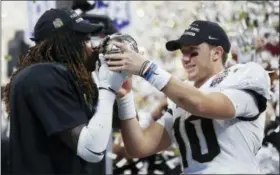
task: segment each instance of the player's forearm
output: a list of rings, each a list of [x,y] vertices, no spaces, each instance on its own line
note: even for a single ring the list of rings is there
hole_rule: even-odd
[[[213,119],[230,119],[234,117],[235,113],[233,106],[230,100],[226,96],[219,92],[211,92],[206,94],[200,91],[196,88],[190,84],[184,83],[175,79],[171,78],[167,84],[162,91],[181,108],[184,109],[193,115],[195,115],[206,118]]]
[[[151,133],[148,133],[142,129],[136,117],[136,111],[134,103],[133,93],[129,92],[127,95],[119,99],[118,100],[119,117],[121,121],[121,130],[123,137],[124,142],[127,152],[133,157],[145,157],[153,153],[154,153],[155,148],[154,144],[148,144],[153,142],[152,135]]]
[[[180,107],[185,110],[194,115],[195,115],[207,118],[225,119],[229,118],[233,116],[231,111],[220,110],[221,106],[226,109],[232,106],[231,102],[224,96],[220,93],[210,93],[206,94],[200,91],[192,85],[184,83],[182,81],[172,78],[170,74],[158,66],[149,66],[153,68],[148,69],[147,73],[142,76],[148,81],[155,87],[163,92],[175,103]]]
[[[137,117],[130,119],[121,121],[121,131],[124,143],[128,154],[133,157],[144,157],[146,154],[146,146],[147,138],[145,138],[144,132],[136,118]]]
[[[202,93],[196,88],[191,85],[182,82],[171,77],[169,81],[166,85],[162,90],[163,93],[168,97],[176,104],[180,107],[191,113],[195,115],[201,115],[203,111],[202,110],[204,102],[203,102],[206,98],[204,94]]]
[[[88,125],[83,128],[80,134],[78,144],[77,151],[78,155],[84,159],[89,162],[98,162],[102,160],[104,156],[104,152],[106,149],[110,135],[111,135],[112,121],[113,106],[115,98],[115,94],[109,91],[105,90],[100,90],[98,106],[95,114],[89,122]]]
[[[121,125],[122,134],[126,150],[129,155],[135,158],[140,158],[147,157],[165,149],[166,149],[171,145],[171,141],[169,136],[163,125],[156,122],[152,123],[149,127],[145,129],[141,128],[137,120],[133,119],[129,120],[123,121],[122,120]]]
[[[142,77],[144,78],[156,88],[161,91],[165,93],[169,98],[179,106],[182,108],[195,115],[199,115],[200,113],[201,106],[205,96],[196,88],[190,85],[187,85],[182,82],[171,77],[171,74],[166,71],[159,66],[154,63],[151,63],[150,67],[144,69],[144,73],[142,73]]]

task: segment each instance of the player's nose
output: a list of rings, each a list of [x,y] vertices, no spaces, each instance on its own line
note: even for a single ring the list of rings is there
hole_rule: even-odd
[[[185,55],[182,57],[182,61],[185,63],[189,63],[191,61],[191,57],[189,55]]]

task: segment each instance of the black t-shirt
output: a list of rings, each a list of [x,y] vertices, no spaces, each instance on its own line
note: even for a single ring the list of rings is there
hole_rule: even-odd
[[[61,65],[52,63],[40,63],[28,67],[19,72],[14,78],[11,85],[11,114],[10,149],[11,173],[14,174],[76,174],[86,174],[86,162],[77,156],[75,152],[65,145],[59,138],[57,133],[77,126],[88,122],[93,114],[89,109],[85,103],[84,96],[76,80],[71,72]]]

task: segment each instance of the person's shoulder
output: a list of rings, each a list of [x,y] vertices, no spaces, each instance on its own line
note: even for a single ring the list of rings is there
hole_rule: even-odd
[[[62,83],[68,80],[70,75],[70,71],[64,66],[60,64],[54,63],[38,63],[33,65],[32,65],[25,68],[18,73],[15,77],[13,81],[14,84],[19,84],[23,85],[34,86],[51,85],[55,83]]]
[[[259,72],[264,74],[266,72],[264,68],[258,63],[254,62],[248,62],[246,63],[242,63],[236,64],[228,68],[230,70],[234,71],[239,69],[245,71],[251,70],[254,71],[259,71]]]
[[[270,97],[270,93],[269,95],[270,89],[270,78],[267,71],[260,65],[258,63],[252,62],[247,62],[249,63],[242,64],[238,64],[228,68],[228,77],[226,82],[225,83],[226,85],[231,87],[235,89],[245,89],[252,90],[265,97],[269,99]]]
[[[69,71],[67,67],[61,64],[55,63],[38,63],[36,64],[35,64],[25,68],[24,70],[31,75],[37,76],[33,74],[36,73],[41,75],[39,76],[43,76],[46,77],[52,75],[61,75],[65,74],[65,75],[69,73]]]

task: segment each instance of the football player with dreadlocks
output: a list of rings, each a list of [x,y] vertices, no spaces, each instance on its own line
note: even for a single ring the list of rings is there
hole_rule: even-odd
[[[89,173],[86,169],[86,162],[98,162],[103,159],[105,150],[111,133],[113,105],[116,97],[116,93],[126,79],[126,75],[109,71],[103,57],[98,58],[98,53],[94,51],[91,45],[90,36],[98,34],[104,27],[92,24],[87,22],[72,10],[60,9],[52,9],[47,11],[40,17],[35,26],[33,40],[37,44],[30,49],[28,53],[20,59],[20,65],[18,70],[12,75],[10,80],[5,89],[5,101],[11,125],[10,138],[10,174],[73,174],[77,175]],[[99,77],[99,82],[100,86],[99,91],[90,74],[96,69],[96,64],[100,58]]]
[[[188,79],[193,82],[182,82],[174,78],[167,72],[151,61],[146,59],[120,43],[114,42],[123,52],[105,56],[111,71],[123,71],[140,76],[156,88],[161,91],[175,103],[162,117],[143,131],[135,117],[136,113],[131,90],[127,87],[127,94],[123,97],[118,99],[119,118],[121,119],[121,128],[126,150],[132,157],[145,157],[156,153],[169,147],[173,141],[176,141],[179,147],[182,159],[183,173],[211,174],[220,173],[226,174],[231,173],[259,173],[258,163],[256,155],[262,144],[264,125],[264,115],[260,115],[266,108],[266,102],[269,97],[270,83],[268,74],[261,66],[256,63],[238,64],[225,70],[224,66],[226,55],[230,50],[230,42],[224,30],[216,23],[198,20],[193,22],[178,40],[170,41],[166,44],[167,50],[171,51],[180,50],[182,54],[182,63],[188,74]]]

